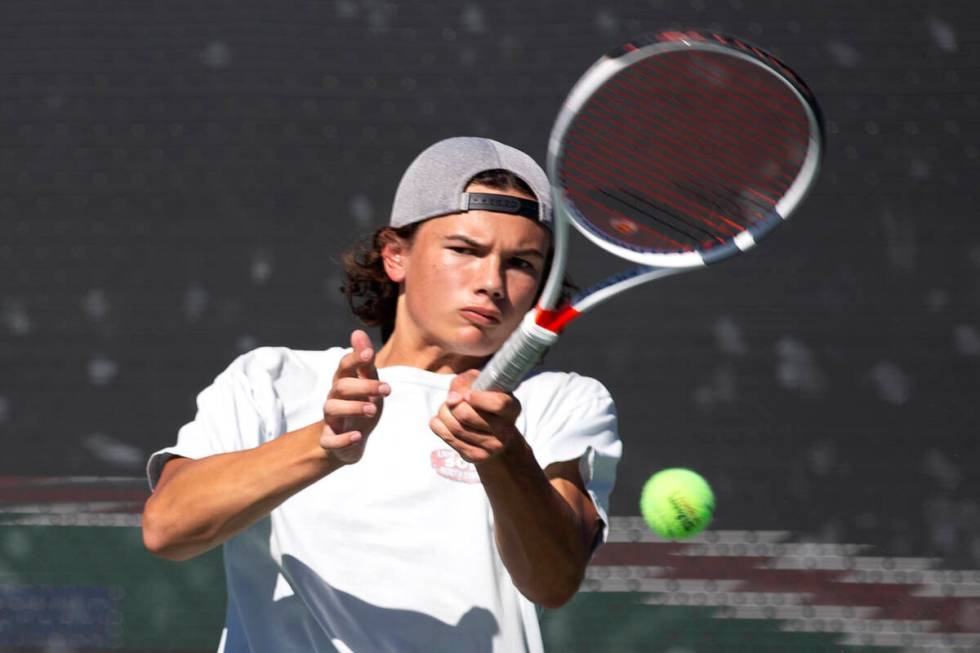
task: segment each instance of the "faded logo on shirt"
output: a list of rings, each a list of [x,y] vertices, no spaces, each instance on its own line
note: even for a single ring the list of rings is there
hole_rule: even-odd
[[[432,451],[430,457],[431,466],[438,475],[453,481],[467,483],[480,483],[480,479],[475,467],[472,463],[465,461],[456,451],[449,449],[438,449]]]

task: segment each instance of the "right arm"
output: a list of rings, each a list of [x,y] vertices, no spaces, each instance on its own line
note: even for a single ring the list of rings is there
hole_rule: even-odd
[[[380,416],[383,398],[391,390],[378,380],[370,338],[362,331],[355,331],[351,339],[353,350],[341,359],[324,407],[324,419],[286,434],[252,449],[209,456],[198,459],[174,458],[165,464],[155,490],[145,505],[142,524],[145,546],[155,555],[174,560],[184,560],[200,554],[222,543],[264,517],[289,497],[346,464],[354,463],[362,457],[365,440]]]

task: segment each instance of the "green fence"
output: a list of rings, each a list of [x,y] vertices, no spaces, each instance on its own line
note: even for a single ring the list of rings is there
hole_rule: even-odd
[[[655,540],[636,518],[614,518],[609,543],[597,554],[581,591],[565,608],[545,612],[542,625],[546,646],[553,651],[643,651],[671,653],[710,651],[804,651],[809,652],[980,651],[980,572],[941,570],[934,559],[875,557],[858,545],[797,543],[785,532],[710,532],[691,542],[676,545]],[[5,513],[0,528],[0,650],[210,651],[215,649],[224,613],[225,593],[220,550],[180,564],[156,559],[144,550],[136,513],[33,512]]]

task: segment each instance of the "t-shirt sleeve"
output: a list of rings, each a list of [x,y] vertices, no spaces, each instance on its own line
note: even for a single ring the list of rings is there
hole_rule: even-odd
[[[586,489],[603,523],[601,543],[605,541],[608,530],[609,497],[615,484],[617,466],[622,454],[622,444],[619,437],[616,409],[612,397],[602,384],[593,379],[568,373],[544,401],[544,406],[537,414],[529,416],[526,436],[542,469],[553,463],[574,460],[579,460],[579,469]]]
[[[178,430],[177,443],[152,454],[147,465],[147,475],[151,491],[157,483],[165,463],[173,457],[184,457],[194,459],[256,447],[267,438],[269,413],[275,414],[273,406],[264,406],[272,396],[263,401],[260,384],[256,392],[255,375],[257,366],[249,364],[249,354],[235,360],[231,365],[216,377],[212,384],[198,394],[196,417]]]

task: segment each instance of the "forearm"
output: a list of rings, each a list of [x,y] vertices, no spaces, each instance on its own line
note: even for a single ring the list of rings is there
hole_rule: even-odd
[[[196,556],[220,544],[265,516],[292,495],[341,466],[317,444],[324,422],[319,422],[284,435],[253,449],[185,461],[175,473],[166,477],[146,503],[143,516],[144,542],[150,551],[165,558],[181,560]]]
[[[557,607],[568,601],[580,586],[589,557],[591,524],[583,524],[582,518],[550,481],[537,462],[523,437],[518,437],[511,448],[503,455],[476,465],[493,510],[497,545],[502,559],[518,589],[531,600],[546,607]]]

